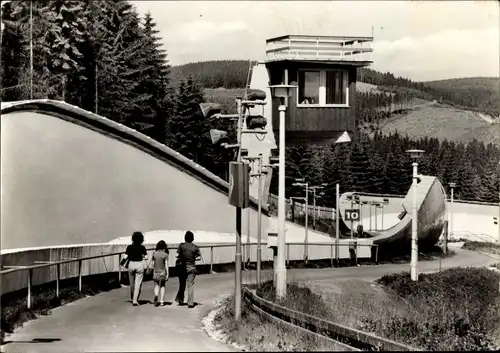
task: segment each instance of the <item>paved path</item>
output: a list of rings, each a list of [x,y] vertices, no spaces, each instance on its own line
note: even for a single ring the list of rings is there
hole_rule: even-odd
[[[76,352],[91,351],[95,352],[172,351],[233,351],[235,350],[208,337],[201,327],[201,320],[212,310],[217,299],[230,293],[234,285],[234,272],[214,275],[204,275],[197,278],[196,301],[202,304],[193,309],[174,305],[156,308],[149,304],[133,307],[128,301],[128,288],[119,289],[94,296],[52,310],[52,314],[27,323],[5,339],[10,342],[2,347],[5,352]],[[375,279],[387,273],[410,270],[408,264],[394,265],[366,266],[336,269],[309,269],[288,271],[288,281],[310,281],[326,283],[342,278]],[[458,249],[456,256],[442,261],[441,268],[489,265],[498,261],[490,257],[473,252]],[[428,261],[419,263],[421,273],[439,271],[439,261]],[[178,282],[175,277],[167,285],[166,300],[173,300]],[[152,300],[152,282],[144,283],[141,299]],[[33,343],[37,339],[58,339],[53,342]],[[243,279],[254,278],[254,274],[244,273]],[[270,278],[271,274],[266,270],[262,278]]]

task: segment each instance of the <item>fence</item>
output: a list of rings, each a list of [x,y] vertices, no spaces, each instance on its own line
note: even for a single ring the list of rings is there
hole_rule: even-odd
[[[316,211],[316,219],[328,219],[335,220],[335,208],[328,207],[322,206],[316,206],[315,210],[314,206],[309,204],[308,207],[308,216],[312,217]],[[499,204],[495,203],[476,201],[460,200],[454,199],[454,203],[465,204],[488,206],[499,206]],[[390,198],[398,198],[402,199],[406,196],[402,195],[384,194],[380,194],[358,193],[362,196],[368,196]],[[303,203],[295,202],[293,208],[294,206],[294,215],[305,215],[305,204]],[[271,207],[278,208],[278,196],[273,194],[269,194],[268,202]],[[286,206],[287,210],[287,219],[291,219],[291,213],[292,203],[290,199],[285,199]],[[448,203],[452,201],[450,198],[445,199]]]
[[[416,349],[403,344],[346,326],[319,318],[287,308],[266,300],[251,292],[248,288],[244,288],[244,298],[250,304],[252,308],[263,314],[278,318],[299,327],[304,328],[311,332],[319,333],[321,336],[332,337],[339,343],[341,350],[345,351],[360,350],[405,351],[415,351]]]
[[[48,248],[20,251],[2,255],[2,266],[7,269],[0,271],[2,294],[27,289],[27,306],[31,307],[32,287],[55,281],[56,295],[59,296],[60,280],[78,277],[79,292],[82,290],[82,277],[92,275],[117,272],[120,281],[123,269],[119,264],[127,245],[118,245],[98,244],[85,246]],[[210,266],[210,273],[213,273],[213,265],[234,263],[235,253],[235,244],[214,244],[212,245],[199,245],[205,264]],[[337,247],[335,243],[308,243],[308,260],[320,260],[329,259],[333,267]],[[305,243],[287,243],[286,258],[287,262],[291,261],[304,260]],[[371,258],[372,254],[371,247],[378,249],[377,245],[358,243],[356,249],[357,258]],[[247,243],[242,245],[248,256],[244,261],[256,263],[257,257],[257,243]],[[273,250],[268,248],[266,244],[262,242],[262,261],[273,260]],[[339,258],[349,258],[348,242],[338,244]],[[175,267],[175,256],[170,256],[169,261],[169,267]],[[150,259],[154,249],[148,247],[148,256]],[[170,247],[172,251],[177,247]]]

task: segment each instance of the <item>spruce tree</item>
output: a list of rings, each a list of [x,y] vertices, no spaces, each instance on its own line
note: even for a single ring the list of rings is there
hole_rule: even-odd
[[[201,88],[191,76],[188,76],[187,80],[181,80],[177,92],[175,100],[175,113],[169,121],[169,133],[170,137],[168,142],[170,147],[193,161],[198,162],[203,154],[203,149],[207,142],[205,138],[208,132],[209,126],[199,107],[200,103],[204,102],[204,96]]]

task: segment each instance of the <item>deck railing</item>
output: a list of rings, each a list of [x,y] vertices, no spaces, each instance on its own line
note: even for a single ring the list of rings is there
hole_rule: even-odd
[[[323,36],[292,35],[285,36],[268,39],[266,42],[266,52],[267,60],[309,60],[359,62],[372,63],[372,46],[373,37],[357,37]]]

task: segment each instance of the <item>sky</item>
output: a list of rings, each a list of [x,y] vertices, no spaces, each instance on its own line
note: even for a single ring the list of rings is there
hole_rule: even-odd
[[[263,1],[131,1],[141,16],[150,11],[156,22],[171,64],[176,65],[205,60],[244,59],[265,60],[265,39],[288,34],[370,36],[374,27],[373,60],[373,69],[420,81],[424,81],[460,77],[487,76],[500,76],[500,6],[496,0],[473,1]]]

